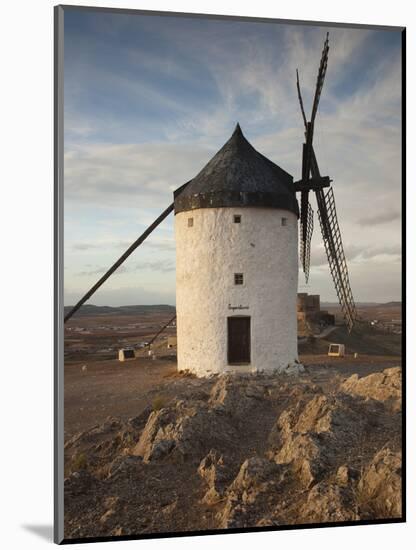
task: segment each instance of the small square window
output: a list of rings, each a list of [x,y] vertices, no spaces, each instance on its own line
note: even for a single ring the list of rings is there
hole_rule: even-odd
[[[241,215],[234,215],[234,223],[241,223]]]
[[[194,222],[193,218],[188,218],[188,227],[193,227],[193,222]]]
[[[286,226],[287,224],[287,218],[283,217],[281,220],[281,224],[282,226]]]
[[[244,277],[242,273],[235,273],[234,276],[234,284],[237,285],[243,285],[244,281]]]

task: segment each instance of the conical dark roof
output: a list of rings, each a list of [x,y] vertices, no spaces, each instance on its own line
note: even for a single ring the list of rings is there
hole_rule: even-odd
[[[174,192],[174,203],[175,213],[201,208],[218,207],[268,207],[284,209],[291,211],[298,215],[298,208],[292,176],[254,149],[244,136],[238,123],[232,136],[200,172],[195,178]]]

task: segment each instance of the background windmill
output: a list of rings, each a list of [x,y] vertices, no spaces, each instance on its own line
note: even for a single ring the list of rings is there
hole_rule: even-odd
[[[314,191],[316,196],[319,220],[326,253],[332,277],[348,330],[352,331],[357,315],[349,279],[348,270],[337,216],[333,189],[330,185],[332,180],[327,176],[321,176],[313,145],[314,126],[320,98],[326,73],[328,61],[329,43],[327,34],[320,63],[310,121],[306,117],[299,82],[299,75],[297,70],[297,89],[301,112],[305,128],[305,140],[302,153],[302,179],[295,183],[296,191],[300,192],[300,258],[305,277],[308,283],[310,267],[310,252],[313,229],[313,210],[309,202],[309,192]],[[325,194],[324,188],[329,188]]]
[[[300,230],[301,238],[300,242],[301,262],[306,279],[308,281],[310,265],[310,246],[313,229],[313,211],[309,201],[309,192],[314,190],[317,200],[319,217],[325,249],[338,298],[344,315],[348,330],[351,331],[356,318],[356,311],[348,276],[348,271],[336,213],[334,196],[330,178],[321,176],[313,147],[314,124],[327,67],[329,46],[327,36],[321,58],[310,122],[308,122],[305,113],[300,88],[298,74],[297,79],[298,96],[305,127],[305,142],[303,146],[302,165],[302,178],[295,183],[295,191],[301,193],[300,210]],[[75,313],[81,307],[146,239],[175,208],[172,202],[161,214],[76,304],[65,316],[64,322],[68,321]],[[175,200],[184,191],[190,182],[189,181],[175,191]],[[325,187],[329,187],[327,192],[322,191]],[[159,335],[163,328],[152,341]]]

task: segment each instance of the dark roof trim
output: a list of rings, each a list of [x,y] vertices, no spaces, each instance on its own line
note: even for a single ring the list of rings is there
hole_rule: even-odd
[[[223,191],[219,193],[199,193],[191,196],[187,195],[177,196],[174,201],[175,205],[175,214],[180,212],[203,208],[234,207],[266,207],[287,210],[291,211],[299,217],[299,209],[296,197],[287,194],[254,192],[239,192],[233,191],[225,192]]]

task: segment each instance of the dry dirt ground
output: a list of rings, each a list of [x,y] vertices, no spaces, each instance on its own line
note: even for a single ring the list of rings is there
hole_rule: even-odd
[[[306,366],[305,372],[294,376],[282,375],[217,376],[204,379],[177,375],[175,362],[168,358],[156,360],[141,358],[129,362],[107,361],[70,364],[65,370],[65,538],[71,538],[175,532],[390,518],[401,517],[401,377],[400,358],[374,355],[335,359],[320,355],[303,355],[300,359]]]

